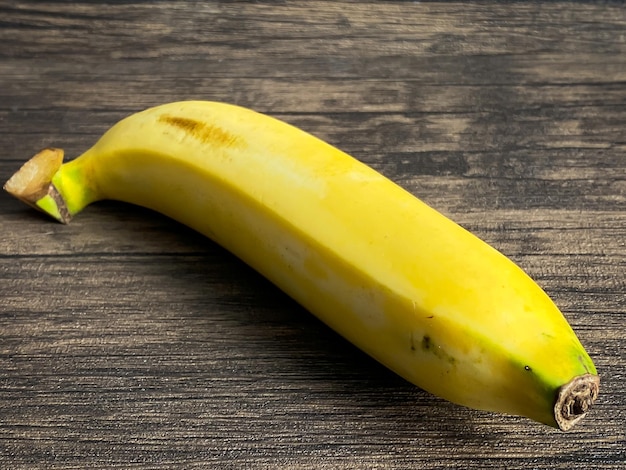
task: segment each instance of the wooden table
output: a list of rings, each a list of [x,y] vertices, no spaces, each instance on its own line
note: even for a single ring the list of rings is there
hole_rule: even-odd
[[[591,415],[571,433],[563,433],[523,419],[464,409],[434,397],[396,377],[336,335],[237,259],[193,232],[157,214],[119,203],[98,203],[65,226],[50,221],[3,193],[0,199],[0,469],[169,468],[494,468],[622,468],[626,465],[624,368],[626,357],[626,8],[621,3],[461,3],[296,1],[273,5],[261,2],[171,1],[149,2],[4,1],[0,7],[0,177],[4,180],[42,146],[62,146],[70,158],[82,152],[118,119],[149,106],[180,99],[203,99],[233,102],[271,114],[310,131],[369,164],[509,255],[534,277],[557,302],[594,359],[602,376],[602,394]]]

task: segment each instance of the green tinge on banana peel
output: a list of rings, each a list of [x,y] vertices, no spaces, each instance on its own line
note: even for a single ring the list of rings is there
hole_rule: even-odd
[[[220,103],[191,101],[166,104],[132,115],[116,124],[80,157],[62,164],[63,151],[48,148],[31,159],[4,185],[7,191],[65,224],[92,201],[115,199],[154,209],[206,235],[245,261],[341,335],[410,382],[434,394],[467,407],[523,416],[566,431],[585,416],[597,397],[600,381],[593,363],[563,315],[543,290],[509,259],[374,170],[310,134],[278,120],[247,109]]]

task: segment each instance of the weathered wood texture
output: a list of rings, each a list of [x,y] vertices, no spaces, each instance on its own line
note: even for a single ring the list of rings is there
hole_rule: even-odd
[[[51,145],[64,147],[70,157],[77,155],[120,117],[154,104],[188,98],[230,101],[275,115],[316,134],[371,165],[507,253],[537,279],[561,307],[598,365],[603,381],[599,404],[575,432],[564,434],[522,419],[463,409],[433,397],[399,379],[345,342],[232,256],[192,232],[156,214],[117,203],[98,203],[66,227],[51,222],[3,194],[0,198],[0,469],[159,468],[622,468],[626,465],[624,369],[626,358],[626,9],[622,3],[459,3],[300,1],[279,3],[162,1],[154,2],[4,1],[0,3],[0,177],[4,182],[35,150]]]

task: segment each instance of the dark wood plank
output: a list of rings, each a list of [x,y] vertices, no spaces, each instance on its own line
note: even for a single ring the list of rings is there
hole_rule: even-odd
[[[13,469],[154,468],[511,468],[623,468],[626,463],[626,395],[623,388],[626,332],[626,10],[621,2],[402,2],[300,1],[279,3],[158,1],[138,2],[11,1],[0,4],[0,178],[3,182],[33,153],[43,146],[62,146],[71,158],[87,148],[112,124],[129,113],[163,102],[189,98],[229,101],[270,113],[318,135],[374,167],[510,256],[532,275],[558,303],[595,360],[603,379],[600,403],[574,433],[564,434],[521,419],[462,409],[411,386],[356,350],[235,258],[199,235],[155,213],[117,203],[97,203],[67,226],[57,225],[2,193],[0,201],[0,467]]]

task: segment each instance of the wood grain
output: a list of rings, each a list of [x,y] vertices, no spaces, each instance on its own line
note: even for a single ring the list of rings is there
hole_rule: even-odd
[[[557,302],[594,359],[603,378],[600,403],[575,432],[564,434],[522,419],[468,410],[445,402],[406,383],[345,342],[229,253],[180,225],[147,210],[110,202],[96,204],[67,226],[58,225],[2,194],[0,209],[0,467],[9,469],[158,468],[481,468],[623,468],[626,464],[626,395],[623,388],[626,359],[626,10],[621,2],[362,2],[340,1],[247,2],[183,1],[132,2],[5,1],[0,6],[0,179],[4,180],[42,146],[62,146],[70,158],[87,148],[112,124],[129,113],[163,102],[190,98],[228,101],[267,112],[310,131],[368,163],[513,258],[537,280]]]

